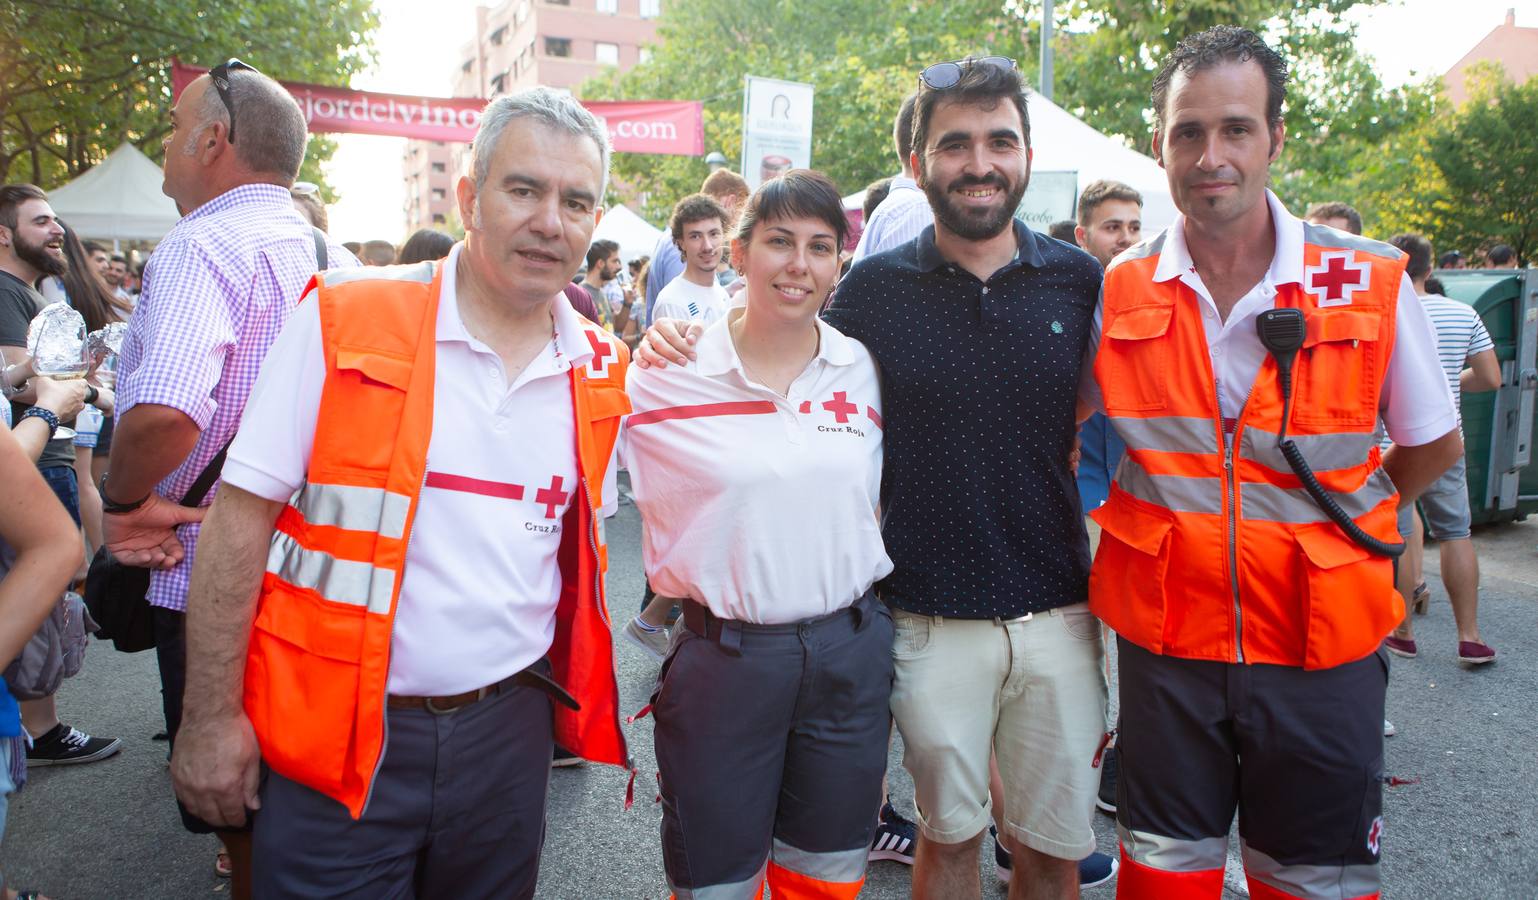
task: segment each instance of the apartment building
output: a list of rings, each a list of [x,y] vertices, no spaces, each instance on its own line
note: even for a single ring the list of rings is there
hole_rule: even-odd
[[[452,77],[452,96],[491,98],[526,87],[540,85],[571,89],[610,66],[623,71],[645,60],[655,36],[662,0],[507,0],[499,5],[476,8],[473,36],[461,49],[458,66]],[[453,183],[462,167],[467,147],[438,142],[410,140],[403,159],[407,232],[446,223],[454,206]]]

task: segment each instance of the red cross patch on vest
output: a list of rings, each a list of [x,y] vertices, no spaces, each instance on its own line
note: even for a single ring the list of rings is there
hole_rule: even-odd
[[[1366,290],[1370,287],[1371,271],[1370,263],[1355,261],[1352,251],[1347,250],[1322,252],[1318,266],[1306,267],[1304,277],[1304,288],[1314,295],[1320,307],[1351,305],[1353,293]]]

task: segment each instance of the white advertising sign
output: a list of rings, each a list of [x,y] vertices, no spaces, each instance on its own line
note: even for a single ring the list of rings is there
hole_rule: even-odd
[[[1031,172],[1029,184],[1015,215],[1036,231],[1044,234],[1054,222],[1075,218],[1077,198],[1077,172],[1073,171]]]
[[[813,86],[809,84],[747,76],[744,94],[742,157],[741,173],[752,189],[790,169],[810,167],[813,117]]]

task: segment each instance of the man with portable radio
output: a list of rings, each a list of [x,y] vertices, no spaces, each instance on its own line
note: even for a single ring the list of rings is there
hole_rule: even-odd
[[[1221,25],[1181,41],[1154,82],[1155,151],[1181,214],[1166,232],[1121,254],[1108,268],[1094,370],[1102,408],[1128,448],[1107,502],[1091,515],[1104,529],[1091,576],[1091,608],[1119,637],[1121,716],[1118,828],[1123,855],[1119,898],[1221,897],[1229,832],[1236,807],[1250,895],[1259,899],[1378,897],[1381,838],[1382,721],[1388,666],[1379,644],[1403,615],[1391,574],[1398,551],[1395,508],[1411,501],[1463,451],[1453,404],[1435,363],[1435,336],[1394,247],[1298,220],[1265,187],[1284,142],[1285,61],[1250,31]],[[1380,457],[1375,436],[1381,420],[1397,446]]]

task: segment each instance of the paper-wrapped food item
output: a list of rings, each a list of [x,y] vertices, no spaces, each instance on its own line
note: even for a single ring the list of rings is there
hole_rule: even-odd
[[[83,376],[88,367],[84,351],[85,347],[86,327],[83,317],[75,310],[63,302],[55,302],[44,307],[31,322],[28,331],[28,350],[33,359],[34,369],[41,375],[57,377]]]
[[[87,336],[87,352],[94,359],[100,361],[110,356],[119,354],[127,331],[127,323],[119,321],[110,323],[101,329],[91,332]]]

